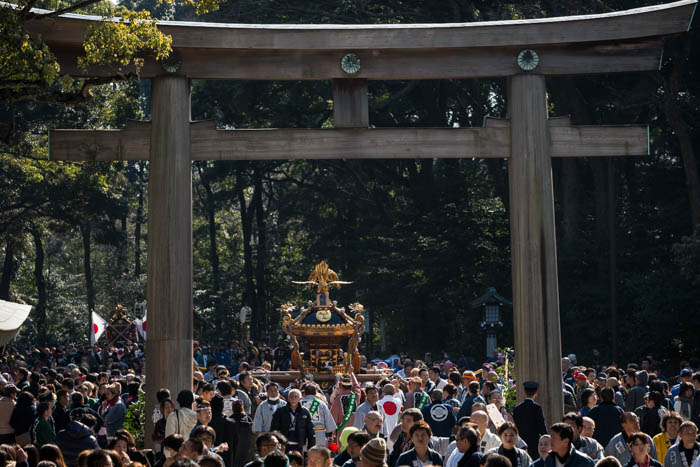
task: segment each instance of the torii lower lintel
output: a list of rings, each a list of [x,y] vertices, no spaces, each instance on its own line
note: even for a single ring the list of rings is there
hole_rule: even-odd
[[[190,123],[192,160],[285,160],[308,159],[348,159],[481,158],[511,158],[511,130],[509,120],[487,118],[483,128],[365,128],[292,129],[216,130],[213,120]],[[129,122],[125,130],[51,130],[49,154],[51,160],[76,161],[123,161],[148,160],[151,137],[151,122]],[[580,157],[639,156],[648,154],[648,125],[572,125],[568,116],[548,119],[549,132],[551,136],[552,157]]]

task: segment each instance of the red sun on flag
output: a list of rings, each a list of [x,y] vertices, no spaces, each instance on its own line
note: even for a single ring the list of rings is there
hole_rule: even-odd
[[[388,401],[383,404],[383,409],[386,414],[391,416],[397,413],[397,406],[394,402]]]
[[[142,324],[143,331],[146,332],[147,332],[147,323],[145,320]]]
[[[96,334],[98,333],[99,329],[98,325],[94,323],[93,324],[93,333]]]

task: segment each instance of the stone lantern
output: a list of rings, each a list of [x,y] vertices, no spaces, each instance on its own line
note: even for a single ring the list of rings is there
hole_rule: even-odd
[[[244,305],[240,310],[239,316],[242,328],[242,332],[244,340],[249,340],[249,329],[251,321],[252,315],[252,310],[250,306]]]
[[[494,287],[489,287],[485,294],[475,300],[471,304],[473,309],[481,308],[481,320],[479,324],[480,328],[486,331],[486,353],[487,357],[492,356],[497,348],[497,332],[499,328],[503,327],[502,310],[505,305],[512,306],[512,302],[505,298],[499,295]]]

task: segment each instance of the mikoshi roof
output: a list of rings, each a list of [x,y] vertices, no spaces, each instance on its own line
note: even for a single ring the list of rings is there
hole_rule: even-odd
[[[23,304],[0,300],[0,346],[4,346],[18,334],[21,326],[27,318],[32,307],[31,305]]]

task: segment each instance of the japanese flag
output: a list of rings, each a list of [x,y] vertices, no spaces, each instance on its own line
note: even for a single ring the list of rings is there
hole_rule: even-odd
[[[389,434],[391,433],[398,423],[399,414],[402,403],[400,399],[395,398],[391,395],[386,395],[381,399],[377,403],[384,415],[384,426]]]
[[[90,339],[93,346],[96,342],[104,332],[108,326],[108,322],[96,313],[92,311],[92,322],[91,335]]]

